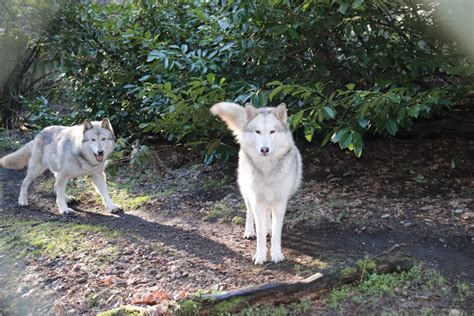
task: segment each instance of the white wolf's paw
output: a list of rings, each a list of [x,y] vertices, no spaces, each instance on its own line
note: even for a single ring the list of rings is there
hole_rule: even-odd
[[[24,197],[21,197],[20,195],[18,202],[19,205],[22,206],[28,206],[28,199]]]
[[[266,256],[265,254],[261,254],[257,252],[253,258],[253,260],[255,264],[255,265],[259,265],[264,263],[265,261],[266,263]]]
[[[285,260],[285,259],[284,255],[280,252],[276,253],[273,253],[271,254],[272,260],[274,263],[282,262],[281,261]]]
[[[79,202],[74,196],[66,196],[65,200],[66,202],[66,204],[75,204]]]
[[[109,212],[114,214],[117,213],[123,212],[123,210],[120,206],[114,205],[110,208],[108,208]]]
[[[256,237],[255,232],[254,230],[245,230],[244,234],[244,238],[247,239],[254,239]]]
[[[60,208],[59,210],[59,213],[62,215],[74,213],[74,210],[68,207],[64,208]]]

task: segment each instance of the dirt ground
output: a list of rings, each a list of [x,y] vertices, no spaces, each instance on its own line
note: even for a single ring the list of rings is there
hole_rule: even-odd
[[[16,203],[24,171],[0,170],[0,315],[63,315],[92,314],[126,304],[156,306],[156,314],[169,312],[168,305],[177,300],[199,293],[222,291],[269,282],[301,279],[327,267],[377,254],[399,243],[406,254],[413,256],[421,272],[414,278],[393,287],[393,292],[367,293],[361,298],[355,295],[336,301],[333,294],[283,310],[290,314],[307,314],[410,313],[421,314],[474,313],[474,271],[474,195],[474,141],[460,138],[435,138],[418,143],[404,144],[388,140],[368,141],[363,157],[359,159],[332,146],[321,149],[300,144],[304,165],[304,185],[289,204],[283,234],[284,262],[255,266],[251,261],[256,241],[243,239],[244,208],[236,183],[236,161],[205,166],[188,158],[183,164],[168,151],[157,151],[166,163],[174,159],[176,167],[163,176],[156,171],[137,169],[124,165],[108,170],[112,198],[124,206],[126,212],[116,215],[107,214],[85,179],[74,181],[70,190],[80,201],[72,207],[78,212],[73,216],[59,216],[55,205],[51,175],[45,174],[32,185],[30,207],[20,208]],[[271,306],[264,310],[252,310],[257,314],[274,313]]]

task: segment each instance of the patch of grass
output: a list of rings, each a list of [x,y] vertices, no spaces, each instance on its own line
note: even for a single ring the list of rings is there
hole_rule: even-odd
[[[215,203],[215,205],[214,203],[206,213],[204,217],[204,219],[211,222],[219,220],[227,221],[229,222],[234,220],[235,218],[235,212],[233,208],[228,206],[223,203],[219,202]]]
[[[357,272],[357,270],[355,268],[347,267],[340,270],[340,276],[342,279],[346,279],[351,277],[353,274]]]
[[[455,287],[455,301],[460,303],[471,297],[473,294],[469,284],[462,282],[458,282]]]
[[[177,254],[176,250],[164,246],[156,243],[152,243],[151,245],[151,249],[158,254],[164,256],[171,257],[175,257]]]
[[[236,310],[236,308],[240,308],[243,306],[248,306],[247,300],[243,298],[236,298],[234,299],[216,304],[211,310],[210,314],[220,315],[228,313],[230,313]]]
[[[315,204],[311,203],[308,205],[302,205],[297,208],[289,208],[285,217],[285,224],[289,226],[289,227],[293,227],[303,223],[310,226],[313,225],[315,226],[322,221],[325,215],[321,213],[320,209],[320,205]]]
[[[303,299],[298,302],[286,305],[280,305],[276,306],[270,305],[258,305],[246,308],[234,315],[245,316],[275,316],[298,315],[308,313],[313,305],[313,301],[308,299]]]
[[[47,192],[54,193],[54,188],[55,180],[53,176],[49,177],[43,178],[45,176],[40,176],[38,180],[35,183],[34,188],[32,185],[32,189],[38,192],[47,193]]]
[[[5,219],[2,224],[3,230],[0,236],[0,253],[12,252],[22,256],[29,254],[36,255],[41,254],[52,258],[67,255],[75,251],[87,253],[98,249],[102,246],[95,241],[90,237],[97,236],[105,237],[108,239],[112,239],[120,235],[120,233],[109,229],[95,226],[80,224],[52,222],[40,222],[32,220],[12,219]],[[109,245],[99,251],[99,257],[106,261],[113,260],[117,256],[117,251],[113,245]]]
[[[428,182],[428,181],[424,175],[419,174],[413,178],[414,181],[420,184],[423,184]]]
[[[209,178],[204,181],[203,185],[203,189],[206,191],[211,191],[220,187],[224,186],[228,181],[228,176],[225,175],[221,178]]]
[[[105,265],[107,266],[114,262],[115,262],[119,255],[119,250],[116,246],[111,245],[107,246],[106,246],[96,253],[96,259],[98,260],[99,264]]]
[[[334,309],[338,309],[340,302],[349,300],[352,303],[358,304],[366,300],[374,299],[375,297],[379,297],[386,294],[393,295],[397,288],[403,288],[406,284],[421,279],[419,267],[416,266],[409,271],[396,274],[378,274],[374,273],[368,274],[366,278],[360,284],[343,286],[331,292],[327,300],[330,307]],[[364,260],[359,260],[357,265],[359,269],[364,268]]]
[[[383,315],[398,315],[408,312],[408,314],[431,315],[439,314],[449,310],[451,304],[460,305],[468,301],[473,297],[469,285],[462,283],[453,286],[440,274],[435,270],[424,269],[417,264],[411,270],[399,273],[387,274],[368,273],[360,283],[343,286],[332,291],[325,300],[326,305],[332,312],[341,313],[356,309],[363,314],[370,314],[375,311],[379,312],[383,310]],[[358,268],[363,267],[362,260]],[[391,306],[388,309],[382,306]]]
[[[327,203],[330,208],[343,210],[347,209],[347,206],[345,202],[340,200],[338,200],[332,199],[327,202],[329,203]]]
[[[108,190],[111,197],[114,202],[124,208],[131,209],[136,208],[150,201],[154,198],[154,195],[132,189],[133,185],[128,182],[135,182],[131,180],[127,180],[127,184],[108,181]],[[100,195],[96,193],[90,178],[85,176],[74,179],[67,189],[67,194],[74,196],[80,201],[89,201],[98,204],[103,204]]]
[[[143,316],[151,314],[146,309],[141,307],[135,306],[125,305],[127,306],[122,306],[111,310],[98,313],[97,316]]]
[[[88,294],[87,294],[84,299],[87,306],[88,306],[91,308],[93,308],[98,307],[102,299],[101,295],[98,293],[92,292]]]
[[[375,262],[367,258],[359,260],[356,263],[357,270],[361,272],[361,280],[363,280],[366,275],[371,273],[376,269],[376,265]]]
[[[187,300],[179,301],[173,306],[172,311],[172,315],[181,316],[198,315],[199,311],[202,307],[198,303],[192,300],[188,299]]]
[[[317,258],[315,258],[310,261],[309,260],[308,266],[319,269],[323,269],[328,268],[329,265],[328,262],[322,260]]]
[[[138,207],[152,200],[153,196],[149,195],[136,195],[132,194],[128,191],[123,189],[114,188],[114,186],[111,186],[110,191],[111,196],[114,202],[119,205],[125,208],[129,209],[133,209]],[[101,202],[100,198],[98,202]]]
[[[231,221],[233,223],[239,226],[244,226],[245,224],[246,219],[241,216],[234,216]]]

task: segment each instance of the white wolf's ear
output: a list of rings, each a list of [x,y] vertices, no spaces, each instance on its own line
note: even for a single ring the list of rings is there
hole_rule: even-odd
[[[245,122],[249,122],[250,121],[258,115],[258,110],[249,103],[246,103],[245,105],[244,118]]]
[[[87,119],[85,121],[84,119],[83,126],[83,131],[84,133],[90,129],[94,128],[93,127],[92,123]]]
[[[285,103],[282,103],[276,107],[272,110],[272,114],[279,120],[284,124],[287,124],[287,108]]]
[[[101,127],[106,129],[110,131],[112,134],[113,136],[114,134],[114,132],[111,124],[108,118],[104,118],[101,123]]]

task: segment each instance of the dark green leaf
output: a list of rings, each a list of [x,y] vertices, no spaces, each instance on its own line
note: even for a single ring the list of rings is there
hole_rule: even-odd
[[[339,145],[341,149],[344,149],[348,147],[351,143],[353,139],[352,134],[349,130],[348,132],[342,135],[339,141]]]
[[[397,133],[398,129],[397,123],[392,119],[388,119],[385,126],[387,130],[388,133],[393,136]]]
[[[325,119],[334,119],[336,114],[332,108],[327,106],[326,106],[322,108],[322,112]]]
[[[315,128],[312,126],[306,126],[304,130],[305,130],[305,137],[308,142],[311,142],[315,131]]]
[[[344,128],[339,129],[337,132],[332,135],[331,140],[334,143],[336,143],[340,141],[342,137],[349,133],[350,135],[350,131],[349,129],[344,127]]]
[[[350,6],[350,1],[348,0],[343,0],[340,6],[339,7],[338,12],[340,12],[342,14],[346,14],[347,11]]]

